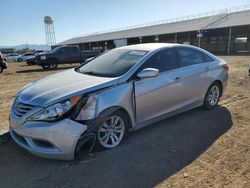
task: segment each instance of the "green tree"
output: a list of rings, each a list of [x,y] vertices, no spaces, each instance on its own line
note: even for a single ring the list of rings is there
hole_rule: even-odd
[[[20,48],[22,49],[18,49],[16,52],[20,54],[22,54],[27,53],[32,51],[32,49],[26,48]]]

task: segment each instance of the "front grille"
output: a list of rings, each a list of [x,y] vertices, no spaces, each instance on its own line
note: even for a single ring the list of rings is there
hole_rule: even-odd
[[[31,110],[34,106],[26,104],[21,102],[17,99],[16,100],[14,103],[13,110],[14,114],[18,117],[21,117]]]

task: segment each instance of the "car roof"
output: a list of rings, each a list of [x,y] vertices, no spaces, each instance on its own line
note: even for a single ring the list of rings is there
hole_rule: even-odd
[[[154,51],[154,50],[166,47],[178,46],[182,46],[180,44],[170,43],[147,43],[143,44],[138,44],[126,46],[120,47],[119,49],[137,50],[148,51]]]

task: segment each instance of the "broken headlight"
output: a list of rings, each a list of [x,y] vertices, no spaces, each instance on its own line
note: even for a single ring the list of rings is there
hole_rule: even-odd
[[[89,120],[95,118],[96,114],[96,107],[97,99],[97,95],[93,94],[94,95],[90,95],[89,97],[85,99],[84,104],[83,102],[81,106],[81,104],[80,102],[79,105],[80,105],[78,109],[79,109],[78,114],[77,112],[76,120]]]
[[[59,119],[73,107],[77,102],[80,98],[80,96],[76,96],[78,97],[72,97],[71,99],[61,102],[57,103],[39,111],[36,113],[32,115],[27,119],[30,121],[54,121]]]

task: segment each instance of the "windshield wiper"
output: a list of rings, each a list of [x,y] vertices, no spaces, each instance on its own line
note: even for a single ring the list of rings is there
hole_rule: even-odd
[[[75,71],[78,72],[79,72],[79,67],[74,68]]]
[[[107,75],[96,72],[91,71],[87,71],[85,72],[80,72],[80,73],[94,76],[101,77],[109,77]]]
[[[96,74],[92,71],[87,71],[85,72],[81,72],[81,73],[89,75],[94,75]]]

